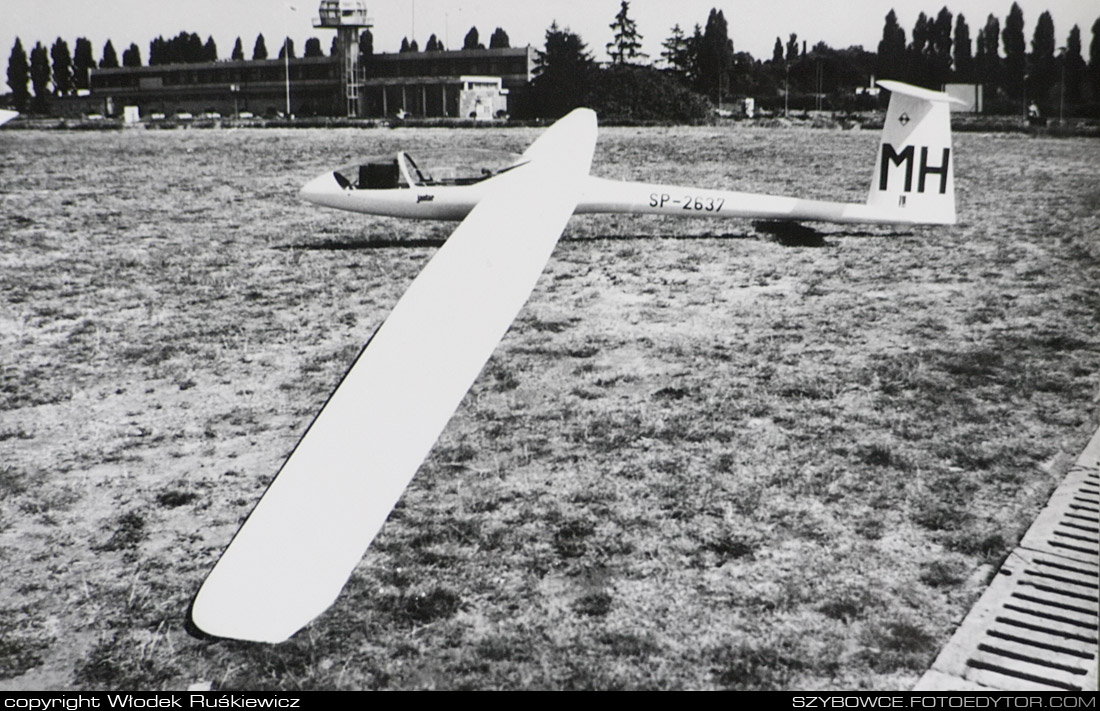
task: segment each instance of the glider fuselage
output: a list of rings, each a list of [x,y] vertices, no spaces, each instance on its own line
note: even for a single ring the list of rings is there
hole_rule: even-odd
[[[679,217],[699,217],[821,221],[844,223],[887,223],[906,224],[915,221],[915,217],[902,212],[874,207],[865,204],[832,202],[730,191],[612,180],[587,175],[574,214],[643,214]],[[303,187],[301,193],[304,198],[319,205],[367,214],[417,219],[461,221],[494,187],[496,176],[468,185],[418,185],[385,189],[359,189],[341,186],[331,172],[318,177]],[[524,165],[518,165],[513,170],[522,170]]]

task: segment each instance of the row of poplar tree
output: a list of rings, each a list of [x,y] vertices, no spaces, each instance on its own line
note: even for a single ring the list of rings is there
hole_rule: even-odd
[[[897,79],[936,89],[949,82],[984,84],[986,111],[1012,114],[1033,103],[1048,113],[1094,115],[1100,107],[1100,19],[1094,22],[1088,62],[1083,58],[1081,30],[1075,25],[1059,49],[1050,12],[1039,15],[1028,52],[1025,40],[1023,11],[1013,2],[1003,26],[992,13],[976,34],[976,50],[966,18],[944,7],[934,17],[921,12],[908,40],[892,9],[887,15],[876,54],[858,46],[837,50],[821,42],[810,48],[794,34],[776,40],[771,59],[762,61],[745,52],[736,52],[722,11],[715,9],[689,35],[675,24],[656,64],[641,51],[643,38],[630,14],[630,2],[623,0],[612,24],[613,40],[606,45],[610,63],[597,62],[580,36],[554,24],[546,31],[544,49],[536,53],[536,77],[532,93],[516,114],[556,117],[579,105],[589,105],[615,118],[697,120],[709,114],[710,106],[743,96],[754,96],[762,108],[872,108],[871,98],[857,98],[852,89],[869,84],[870,77]],[[48,97],[67,95],[88,87],[90,69],[143,65],[139,48],[132,43],[119,59],[109,39],[97,65],[89,40],[77,38],[73,54],[60,37],[49,49],[37,42],[28,58],[18,38],[9,57],[8,74],[12,105],[19,110],[48,111]],[[219,52],[211,36],[204,43],[197,34],[182,32],[174,38],[156,37],[150,44],[149,65],[217,61]],[[310,37],[303,50],[306,57],[324,56],[319,39]],[[476,26],[464,38],[463,49],[483,49]],[[510,47],[507,33],[496,27],[488,47]],[[269,58],[262,33],[253,44],[252,59]],[[368,29],[360,37],[360,52],[373,54],[373,39]],[[293,41],[285,40],[277,57],[296,56]],[[245,60],[241,38],[237,38],[230,60]],[[443,44],[432,34],[424,51],[443,51]],[[420,51],[415,40],[403,39],[400,51]],[[337,51],[335,37],[329,53]]]
[[[49,112],[49,97],[70,95],[90,88],[90,71],[95,68],[141,67],[143,63],[140,49],[133,43],[123,51],[121,62],[112,41],[106,40],[99,63],[94,60],[92,43],[85,38],[77,38],[72,53],[65,39],[58,38],[49,49],[37,42],[29,57],[18,37],[10,54],[6,81],[11,89],[11,105],[19,111],[31,110],[40,113]],[[172,64],[213,62],[218,60],[218,49],[212,37],[203,42],[198,34],[183,32],[168,39],[160,36],[150,42],[148,66]],[[320,40],[314,37],[306,40],[303,57],[324,57]],[[269,59],[264,37],[260,33],[254,43],[251,58],[257,60]],[[296,57],[294,42],[288,38],[279,49],[278,58],[282,60],[288,51],[291,59]],[[239,62],[246,59],[241,39],[237,37],[230,59]],[[369,48],[372,43],[368,31],[361,37],[360,49]],[[336,52],[335,37],[330,51]]]
[[[777,36],[770,60],[759,60],[744,52],[735,52],[722,11],[712,9],[704,27],[697,24],[689,36],[677,24],[662,45],[661,72],[676,79],[680,85],[718,104],[735,97],[755,97],[760,107],[774,109],[789,101],[790,108],[860,109],[874,107],[874,99],[854,93],[856,87],[868,86],[871,78],[900,80],[938,90],[946,83],[982,83],[987,113],[1021,113],[1034,103],[1046,114],[1096,116],[1100,111],[1100,18],[1093,24],[1088,63],[1082,55],[1081,29],[1074,25],[1059,48],[1051,13],[1043,12],[1037,20],[1029,51],[1025,40],[1023,11],[1013,2],[1003,26],[992,13],[977,33],[975,50],[967,20],[944,7],[934,16],[920,13],[908,41],[893,9],[885,17],[882,39],[874,53],[857,46],[837,50],[820,41],[810,49],[792,33],[785,42]],[[552,115],[575,105],[600,103],[600,95],[593,95],[592,84],[607,89],[599,74],[609,70],[597,66],[580,38],[553,25],[546,34],[546,50],[538,55],[539,71],[535,84],[554,90],[537,92],[544,103],[552,103]],[[652,68],[641,50],[641,36],[629,14],[629,3],[624,1],[612,27],[614,39],[607,47],[612,72],[623,65]]]

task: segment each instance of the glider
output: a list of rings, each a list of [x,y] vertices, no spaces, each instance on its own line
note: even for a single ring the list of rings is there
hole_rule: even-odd
[[[571,214],[608,212],[844,222],[954,224],[955,210],[947,95],[886,80],[879,84],[892,92],[867,204],[854,204],[607,180],[588,175],[598,131],[594,112],[578,109],[548,128],[523,154],[493,164],[480,154],[447,170],[433,169],[403,152],[319,177],[302,187],[302,197],[318,204],[365,213],[463,221],[416,278],[358,356],[203,583],[192,602],[189,623],[209,636],[273,643],[284,641],[332,605],[424,459],[530,294]]]

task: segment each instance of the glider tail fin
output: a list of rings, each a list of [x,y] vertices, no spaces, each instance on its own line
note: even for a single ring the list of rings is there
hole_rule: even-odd
[[[879,81],[879,85],[891,92],[889,104],[867,202],[869,206],[903,213],[907,220],[916,223],[955,224],[956,218],[949,104],[956,100],[946,94],[894,81]]]

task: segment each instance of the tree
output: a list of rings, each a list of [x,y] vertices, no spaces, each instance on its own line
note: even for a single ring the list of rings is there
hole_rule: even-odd
[[[607,53],[611,56],[613,64],[627,64],[636,59],[645,59],[648,55],[640,52],[642,36],[638,33],[635,21],[629,17],[629,1],[621,0],[620,11],[616,14],[614,22],[609,25],[614,33],[612,42],[607,43],[606,48]]]
[[[880,79],[902,79],[907,77],[906,64],[906,39],[904,29],[899,25],[895,12],[891,9],[885,18],[882,38],[878,46],[877,65],[877,73]]]
[[[268,58],[268,53],[263,35],[262,33],[257,36],[254,46],[252,58],[254,60],[264,60]]]
[[[101,59],[98,66],[103,69],[115,68],[119,68],[119,60],[115,49],[111,41],[108,39],[104,46]]]
[[[90,71],[96,66],[93,54],[93,49],[90,41],[86,38],[81,37],[76,40],[74,45],[73,66],[73,85],[76,90],[88,90],[90,86]]]
[[[689,41],[678,24],[675,24],[671,30],[671,34],[662,44],[664,50],[661,54],[669,68],[681,75],[687,75],[690,68],[690,56]]]
[[[681,122],[696,123],[706,120],[712,111],[705,99],[684,86],[666,73],[648,66],[625,64],[616,64],[606,69],[594,70],[590,76],[588,93],[584,103],[598,112],[602,121],[607,119],[632,121],[671,120]]]
[[[1024,84],[1026,69],[1026,52],[1024,36],[1024,21],[1022,9],[1014,2],[1006,19],[1002,35],[1005,56],[1003,64],[1004,86],[1010,98],[1016,99],[1022,98],[1025,88]]]
[[[19,111],[26,111],[30,95],[28,88],[28,83],[30,78],[29,67],[27,56],[19,38],[17,37],[10,53],[7,72],[7,84],[11,88],[12,102],[15,109]]]
[[[241,38],[237,36],[231,55],[231,59],[234,61],[244,61],[245,59]]]
[[[213,42],[212,37],[205,46],[197,33],[180,32],[177,36],[167,39],[159,36],[150,42],[149,66],[186,63],[200,63],[216,60],[216,47]],[[215,59],[209,59],[211,51]]]
[[[1001,61],[999,49],[1000,26],[998,18],[990,13],[985,25],[979,32],[977,40],[977,51],[975,59],[976,80],[991,90],[995,90],[1000,87],[1001,77]]]
[[[414,39],[412,39],[409,44],[409,51],[415,53],[420,51],[419,49],[418,42]]]
[[[124,50],[122,60],[123,67],[138,67],[142,66],[142,62],[140,50],[135,43],[131,43],[128,49]]]
[[[479,34],[476,26],[470,29],[464,38],[463,49],[466,50],[485,49],[484,45],[479,42]]]
[[[52,71],[54,91],[58,96],[64,96],[72,93],[73,88],[72,59],[67,43],[62,38],[57,38],[50,51],[50,57],[52,61]]]
[[[964,16],[961,12],[956,19],[954,38],[954,66],[957,79],[961,82],[974,82],[974,63],[969,29]]]
[[[1059,75],[1055,59],[1055,33],[1053,20],[1049,12],[1044,12],[1039,16],[1034,32],[1032,42],[1032,52],[1030,56],[1030,72],[1028,78],[1028,99],[1040,102],[1048,98],[1048,92],[1059,82]]]
[[[373,55],[373,36],[369,29],[365,29],[359,36],[359,51],[361,56],[368,57]],[[331,56],[336,56],[335,48]]]
[[[952,48],[953,44],[952,35],[953,16],[946,6],[941,9],[934,21],[929,22],[930,33],[928,50],[929,58],[929,81],[937,90],[941,85],[950,81],[952,65]]]
[[[785,57],[783,44],[780,38],[776,37],[775,45],[773,46],[772,63],[778,65],[783,64]]]
[[[425,52],[435,52],[442,51],[442,45],[439,41],[435,33],[431,34],[427,43],[425,47]]]
[[[927,86],[931,83],[931,71],[929,59],[929,46],[934,24],[922,11],[918,16],[912,32],[912,38],[907,50],[907,62],[909,70],[907,80],[914,85]]]
[[[1088,68],[1089,72],[1089,82],[1092,92],[1093,100],[1100,100],[1100,17],[1094,23],[1091,29],[1092,35],[1092,39],[1090,43],[1089,60]]]
[[[285,59],[289,54],[289,59],[293,59],[296,58],[294,40],[288,37],[284,39],[284,43],[280,48],[278,55],[278,59]]]
[[[554,22],[545,34],[545,50],[536,52],[533,90],[537,116],[556,118],[583,104],[594,63],[582,39],[567,28],[563,30]]]
[[[47,113],[49,109],[49,99],[50,95],[49,86],[51,74],[47,49],[39,41],[31,51],[30,60],[30,75],[31,83],[34,93],[34,100],[32,104],[32,110],[39,113]]]
[[[786,62],[794,62],[799,56],[798,39],[797,33],[790,33],[788,41],[786,45]]]
[[[304,46],[304,52],[303,56],[307,58],[324,56],[323,50],[319,39],[315,37],[309,37]]]
[[[411,51],[409,42],[407,37],[403,37],[399,50],[399,53],[406,53]]]
[[[149,53],[149,66],[155,66],[169,62],[165,56],[166,48],[166,44],[163,36],[159,36],[150,42]]]
[[[501,28],[497,27],[491,35],[489,49],[510,48],[510,39],[507,33]]]
[[[1067,37],[1066,50],[1061,59],[1063,64],[1065,91],[1065,100],[1070,106],[1075,106],[1081,102],[1083,96],[1082,91],[1086,68],[1082,53],[1082,46],[1080,28],[1075,24]]]
[[[714,98],[716,103],[720,102],[723,86],[728,80],[728,73],[733,63],[734,50],[733,43],[728,36],[728,26],[722,11],[712,8],[709,15],[701,40],[695,50],[697,62],[695,84],[698,91]]]
[[[212,36],[208,36],[207,40],[203,47],[203,60],[207,62],[216,62],[218,59],[218,53],[215,41]]]

